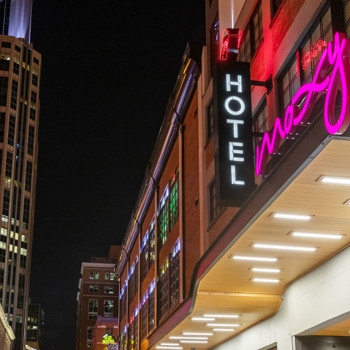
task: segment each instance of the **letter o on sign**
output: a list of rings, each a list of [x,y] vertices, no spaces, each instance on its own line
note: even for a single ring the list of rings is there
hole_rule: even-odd
[[[239,97],[231,96],[232,97],[228,97],[225,102],[225,107],[226,111],[232,115],[236,116],[242,114],[245,110],[245,105],[244,101],[240,98]],[[236,111],[232,110],[229,105],[232,100],[234,100],[238,102],[240,106],[240,109]]]

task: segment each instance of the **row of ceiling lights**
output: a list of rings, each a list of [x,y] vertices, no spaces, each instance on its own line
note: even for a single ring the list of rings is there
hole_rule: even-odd
[[[203,344],[208,344],[208,337],[214,335],[214,333],[208,332],[184,332],[182,336],[169,336],[169,339],[174,340],[179,340],[179,343],[172,342],[170,343],[163,343],[155,348],[161,349],[178,350],[184,349],[178,343]],[[252,247],[256,248],[277,250],[300,251],[312,252],[316,251],[317,247],[306,247],[283,245],[253,243]],[[289,234],[295,237],[328,239],[337,240],[341,239],[344,235],[336,234],[323,233],[301,232],[294,231]],[[240,326],[240,324],[226,323],[206,323],[208,327],[215,327],[211,329],[216,332],[233,332],[235,328]],[[281,213],[273,213],[269,216],[280,219],[299,220],[307,221],[311,219],[314,215],[305,215]],[[271,257],[241,256],[234,255],[232,258],[235,260],[240,260],[262,262],[277,262],[279,258]],[[324,183],[350,185],[350,179],[346,178],[341,178],[321,176],[315,181]],[[239,317],[239,315],[214,315],[206,314],[201,317],[194,317],[190,319],[193,321],[215,321],[216,318],[223,318],[230,319]],[[250,269],[255,272],[268,273],[280,273],[281,269],[254,267]],[[257,278],[252,278],[252,282],[275,283],[281,282],[279,279]],[[350,198],[348,202],[350,203]]]

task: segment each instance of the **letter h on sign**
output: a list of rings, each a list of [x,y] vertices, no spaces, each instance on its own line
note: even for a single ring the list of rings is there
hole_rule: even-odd
[[[249,63],[228,60],[224,61],[217,61],[216,72],[214,76],[214,104],[217,118],[218,134],[216,146],[216,176],[218,187],[219,201],[221,205],[230,206],[241,206],[250,195],[255,188],[254,179],[254,162],[253,149],[252,126],[251,98],[250,93],[250,68]]]

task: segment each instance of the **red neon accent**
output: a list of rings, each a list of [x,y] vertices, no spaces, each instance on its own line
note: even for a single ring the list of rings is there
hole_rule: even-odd
[[[342,133],[346,131],[350,123],[350,66],[349,62],[350,48],[350,40],[346,39],[345,35],[341,33],[336,33],[334,37],[334,42],[328,44],[319,61],[312,82],[304,84],[296,93],[287,107],[284,118],[276,118],[275,124],[273,130],[264,134],[261,145],[256,148],[256,174],[260,175],[264,170],[268,153],[271,154],[276,153],[279,146],[279,140],[294,132],[297,125],[305,123],[310,115],[317,100],[319,93],[325,93],[324,114],[325,127],[329,134]],[[335,116],[336,99],[339,89],[341,92],[341,108],[339,115]],[[328,70],[332,67],[331,71]]]
[[[228,44],[229,38],[228,34],[226,34],[223,40],[221,53],[220,58],[222,60],[226,60],[228,55]]]
[[[308,65],[314,57],[315,58],[318,54],[318,53],[322,51],[322,47],[326,47],[327,45],[326,41],[319,39],[311,50],[304,55],[301,63],[303,70],[307,70],[306,69]]]

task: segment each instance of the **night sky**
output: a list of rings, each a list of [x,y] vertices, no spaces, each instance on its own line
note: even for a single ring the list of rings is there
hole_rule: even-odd
[[[122,242],[165,112],[168,100],[176,81],[187,42],[191,40],[204,40],[204,0],[150,0],[104,1],[80,0],[33,0],[33,18],[31,42],[42,55],[41,104],[39,138],[39,156],[36,207],[30,295],[33,303],[40,303],[45,312],[45,324],[43,330],[44,349],[75,350],[76,310],[76,299],[81,263],[89,260],[94,256],[106,256],[110,245]]]

